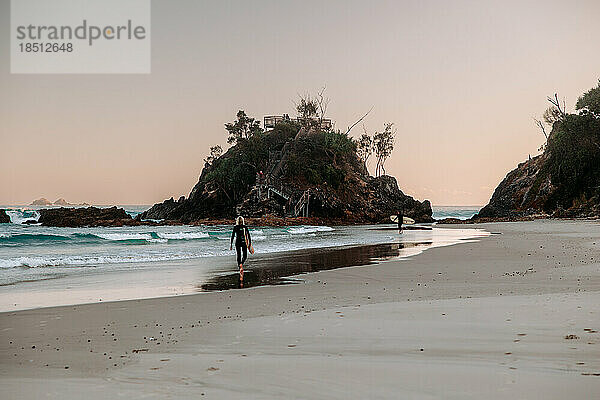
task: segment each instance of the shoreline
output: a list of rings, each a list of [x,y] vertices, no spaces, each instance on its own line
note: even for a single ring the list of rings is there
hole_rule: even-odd
[[[206,395],[213,398],[278,398],[280,383],[299,396],[303,387],[308,397],[349,398],[358,384],[378,397],[395,396],[443,398],[448,391],[459,396],[469,390],[473,398],[509,398],[516,393],[536,394],[539,389],[550,398],[584,398],[600,392],[600,342],[597,306],[600,296],[600,232],[597,222],[539,220],[478,226],[499,233],[471,243],[434,248],[413,257],[375,264],[306,274],[302,284],[213,292],[195,295],[27,310],[0,314],[0,378],[6,398],[34,398],[42,392],[51,398],[69,398],[83,389],[91,399],[121,394],[162,398],[179,394]],[[324,371],[342,367],[339,385]],[[580,339],[563,339],[572,333]],[[258,373],[243,374],[251,367]]]
[[[0,313],[50,307],[90,304],[104,302],[171,297],[211,291],[240,289],[239,274],[232,262],[232,256],[214,256],[185,259],[178,259],[154,263],[141,263],[142,269],[127,264],[115,265],[115,270],[99,271],[93,270],[77,275],[58,276],[0,286]],[[472,229],[457,229],[457,234],[447,238],[448,229],[440,228],[422,238],[414,236],[400,236],[393,242],[366,244],[346,244],[262,253],[257,253],[249,258],[245,266],[243,288],[301,282],[307,273],[372,264],[388,260],[410,257],[435,247],[460,244],[466,241],[476,240],[489,234],[484,231]],[[385,228],[363,227],[368,230],[381,231]]]

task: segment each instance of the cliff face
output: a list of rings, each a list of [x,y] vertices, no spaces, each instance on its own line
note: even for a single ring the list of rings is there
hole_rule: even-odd
[[[508,173],[495,190],[489,203],[483,208],[482,208],[477,216],[487,218],[516,218],[528,215],[544,212],[544,205],[551,192],[555,189],[548,176],[542,176],[541,171],[547,158],[547,155],[539,155],[526,162],[519,164],[517,168]]]
[[[401,192],[394,177],[384,176],[376,178],[369,176],[364,164],[357,156],[354,143],[344,134],[308,131],[295,125],[281,124],[271,131],[259,134],[249,140],[236,144],[210,165],[205,165],[198,182],[192,190],[188,198],[170,199],[158,204],[139,216],[140,219],[160,219],[187,223],[202,219],[232,218],[239,214],[248,217],[263,217],[267,215],[294,216],[308,215],[314,217],[339,220],[345,223],[377,223],[389,221],[389,216],[403,210],[404,214],[420,222],[433,222],[431,206],[428,201],[420,202]]]
[[[600,118],[589,114],[579,115],[565,115],[562,121],[555,123],[544,152],[540,155],[521,164],[507,175],[495,190],[489,203],[473,218],[517,218],[540,214],[556,217],[600,217]]]

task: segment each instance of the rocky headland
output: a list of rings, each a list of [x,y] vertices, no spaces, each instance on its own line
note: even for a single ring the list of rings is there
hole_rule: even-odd
[[[430,202],[416,200],[400,191],[395,178],[385,175],[374,177],[369,174],[364,163],[357,154],[356,142],[344,133],[320,130],[289,121],[279,123],[268,132],[256,131],[250,137],[239,140],[223,154],[206,161],[199,179],[187,198],[170,199],[158,204],[138,216],[138,220],[161,220],[182,223],[195,223],[219,220],[232,220],[239,214],[265,224],[313,223],[330,224],[353,224],[389,222],[389,216],[400,211],[419,222],[433,222]]]
[[[600,81],[598,86],[583,94],[579,99],[576,106],[577,114],[566,113],[557,96],[549,99],[553,105],[544,113],[544,119],[551,129],[547,135],[542,121],[538,123],[547,139],[541,154],[520,164],[506,175],[495,190],[488,204],[470,220],[460,221],[445,220],[439,222],[456,223],[529,220],[539,218],[600,218]]]

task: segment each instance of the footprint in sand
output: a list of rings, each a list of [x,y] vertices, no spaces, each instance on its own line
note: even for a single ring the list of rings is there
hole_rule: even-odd
[[[578,336],[574,334],[571,334],[564,336],[564,339],[569,340],[579,339],[579,336]]]

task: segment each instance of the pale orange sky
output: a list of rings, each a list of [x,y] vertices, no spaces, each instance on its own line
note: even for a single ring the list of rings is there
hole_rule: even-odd
[[[600,53],[598,49],[600,1],[309,1],[297,2],[265,1],[152,1],[152,73],[148,75],[10,75],[9,70],[9,0],[0,0],[0,55],[0,204],[26,204],[39,197],[100,204],[148,204],[188,194],[197,180],[210,144],[227,145],[223,123],[232,120],[239,108],[260,119],[266,114],[292,113],[296,94],[326,86],[331,101],[328,113],[342,129],[374,106],[364,125],[371,131],[381,128],[385,121],[395,122],[398,130],[395,150],[385,169],[396,177],[402,190],[419,199],[430,199],[434,205],[480,205],[487,202],[493,190],[507,172],[536,151],[543,141],[532,120],[547,108],[545,97],[559,91],[571,111],[578,95],[595,85],[600,75]],[[353,135],[362,133],[358,126]]]

